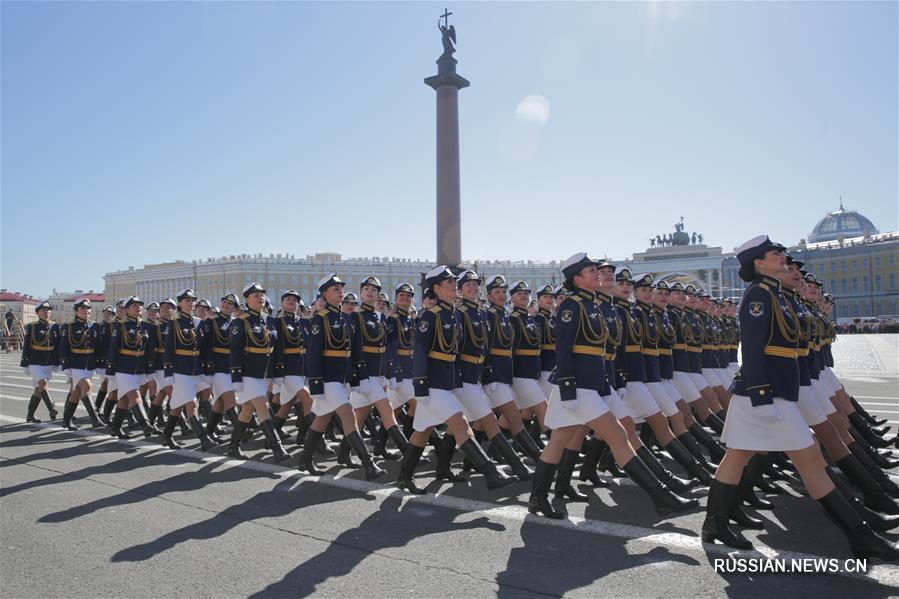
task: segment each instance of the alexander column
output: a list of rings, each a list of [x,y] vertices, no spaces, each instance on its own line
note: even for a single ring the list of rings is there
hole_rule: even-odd
[[[456,73],[456,60],[453,56],[456,39],[455,28],[448,23],[449,12],[445,9],[437,23],[442,36],[443,52],[437,60],[438,74],[427,78],[423,81],[436,91],[436,195],[437,263],[455,267],[461,263],[460,183],[458,106],[458,90],[469,86],[470,82]]]

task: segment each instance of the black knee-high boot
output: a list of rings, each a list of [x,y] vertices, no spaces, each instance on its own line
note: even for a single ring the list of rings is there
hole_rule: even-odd
[[[50,420],[55,420],[58,416],[58,411],[54,403],[47,390],[43,390],[41,393],[41,397],[44,403],[48,410],[50,416]]]
[[[503,456],[505,463],[511,467],[513,474],[523,481],[531,480],[533,476],[533,471],[524,464],[521,458],[516,452],[504,434],[500,432],[491,439],[491,445]]]
[[[698,443],[689,431],[676,437],[705,471],[711,474],[714,474],[717,468],[717,464],[712,464],[707,460]]]
[[[872,415],[864,408],[857,401],[853,396],[850,396],[850,402],[857,412],[863,416],[871,425],[876,426],[883,426],[889,420],[885,419],[878,419]]]
[[[687,472],[691,477],[699,481],[705,485],[711,484],[711,476],[700,464],[677,438],[673,438],[664,448]]]
[[[407,446],[409,445],[409,440],[397,424],[387,429],[388,435],[398,449],[404,454]]]
[[[174,450],[181,449],[182,445],[178,442],[174,441],[173,436],[175,427],[176,427],[181,417],[175,416],[170,414],[163,431],[163,445]]]
[[[291,458],[290,454],[285,451],[275,430],[274,425],[271,419],[266,419],[260,423],[268,445],[274,456],[275,460],[279,462]]]
[[[212,410],[206,424],[205,432],[207,437],[216,445],[220,445],[224,443],[224,440],[218,436],[219,432],[218,426],[224,415],[223,413]]]
[[[538,459],[532,483],[532,488],[528,503],[528,511],[533,514],[541,514],[546,517],[552,519],[564,519],[564,514],[554,509],[548,497],[549,491],[552,485],[553,479],[557,468],[557,464],[550,464]]]
[[[646,465],[658,479],[675,493],[683,493],[700,486],[700,482],[695,479],[684,479],[676,476],[664,466],[648,448],[644,446],[640,446],[636,451],[637,457],[643,461]]]
[[[386,471],[375,464],[361,436],[358,431],[351,431],[345,438],[359,458],[362,463],[363,468],[365,472],[366,480],[374,480],[386,474]]]
[[[856,431],[854,427],[850,427],[849,431],[854,440],[852,444],[863,450],[873,461],[880,469],[891,469],[899,466],[899,461],[892,460],[882,455],[861,435]]]
[[[114,413],[110,421],[110,429],[113,436],[122,439],[129,439],[130,435],[121,430],[125,418],[128,413],[128,410],[123,408],[115,407]]]
[[[446,480],[450,482],[460,482],[465,480],[464,475],[458,475],[452,472],[451,465],[452,458],[455,452],[456,442],[454,436],[448,432],[439,440],[435,451],[437,460],[436,465],[436,480]]]
[[[312,475],[318,476],[324,474],[324,471],[318,468],[314,462],[314,457],[318,446],[323,438],[323,431],[317,431],[310,426],[307,431],[302,452],[300,453],[298,468],[301,471],[305,471]]]
[[[762,454],[755,454],[749,461],[742,472],[740,481],[738,485],[739,492],[738,496],[740,500],[757,509],[762,509],[769,510],[773,509],[773,505],[769,500],[759,497],[755,492],[754,488],[757,480],[761,478],[764,465]]]
[[[102,408],[104,400],[108,392],[102,386],[97,390],[96,398],[94,403],[95,411],[100,412]]]
[[[877,482],[880,487],[890,496],[895,498],[899,498],[899,486],[893,481],[864,449],[856,441],[847,446],[851,452]]]
[[[571,479],[579,451],[564,448],[557,470],[557,474],[554,489],[554,494],[557,499],[566,498],[576,502],[585,502],[589,501],[589,496],[580,492],[573,487],[571,483]]]
[[[887,561],[899,561],[899,546],[879,536],[859,515],[837,488],[818,500],[825,511],[843,532],[850,544],[854,557],[859,558],[875,557]]]
[[[733,512],[734,507],[738,505],[740,491],[738,485],[729,485],[713,479],[708,496],[706,516],[701,531],[701,540],[706,543],[713,543],[718,540],[728,547],[746,550],[752,549],[752,543],[743,537],[741,533],[732,531],[727,524]]]
[[[81,402],[88,414],[94,427],[102,425],[99,419],[93,404],[90,399],[87,395],[81,397]]]
[[[116,402],[106,399],[106,402],[103,407],[103,415],[101,421],[106,422],[111,427],[111,417],[113,412],[116,407]]]
[[[874,432],[870,428],[870,426],[858,412],[854,412],[848,416],[852,428],[863,436],[868,443],[874,447],[881,448],[885,448],[890,446],[890,443]]]
[[[496,465],[490,461],[483,449],[473,438],[468,438],[461,446],[461,450],[469,459],[477,471],[484,475],[487,484],[488,490],[494,490],[517,482],[517,477],[507,475],[499,470]]]
[[[73,403],[69,401],[66,401],[63,412],[62,426],[66,429],[71,431],[75,431],[80,430],[71,421],[77,407],[77,403]]]
[[[43,421],[35,417],[35,412],[39,403],[41,402],[41,398],[39,394],[31,396],[27,410],[26,422],[33,423],[39,423]]]
[[[650,495],[657,513],[661,516],[666,516],[673,513],[680,513],[688,511],[699,505],[697,499],[685,499],[675,494],[658,479],[640,458],[635,455],[622,468],[634,482]]]
[[[373,454],[378,457],[388,460],[396,460],[400,458],[400,456],[394,452],[389,451],[387,448],[387,443],[389,438],[389,434],[383,422],[379,421],[377,428],[372,436],[373,442]]]
[[[420,495],[426,493],[425,489],[418,487],[414,480],[414,472],[417,465],[425,448],[416,446],[409,442],[405,448],[402,459],[400,463],[400,471],[397,482],[397,487],[405,490],[412,494]]]
[[[605,442],[600,440],[602,448],[598,465],[598,469],[601,471],[607,472],[615,478],[622,478],[626,476],[625,472],[619,468],[609,447]]]
[[[340,464],[353,469],[358,468],[360,464],[356,462],[352,459],[352,448],[346,436],[345,435],[339,444],[337,454],[337,462]]]
[[[712,461],[718,464],[724,457],[726,451],[719,442],[714,439],[703,427],[700,423],[695,422],[689,429],[691,435],[707,450]]]
[[[140,403],[130,408],[130,412],[141,429],[145,437],[148,438],[154,434],[160,433],[159,431],[148,422],[144,415]]]
[[[870,459],[862,450],[861,457],[854,453],[850,445],[850,454],[836,463],[847,477],[863,491],[866,505],[878,511],[888,514],[899,514],[899,506],[886,495],[892,495],[897,491],[895,483],[879,468]]]
[[[289,434],[282,430],[282,428],[286,421],[286,419],[279,416],[276,413],[272,415],[270,419],[273,425],[275,431],[281,442],[286,441],[290,436]]]
[[[595,437],[591,437],[587,444],[584,461],[581,465],[578,477],[580,481],[589,481],[595,487],[608,487],[608,483],[599,477],[597,469],[600,457],[603,450],[603,442]]]
[[[720,436],[723,431],[724,424],[723,420],[713,413],[709,413],[709,414],[703,424],[707,426]]]
[[[235,417],[229,444],[229,448],[226,455],[232,458],[244,460],[248,457],[242,452],[240,447],[244,433],[248,425],[249,424],[241,421]]]
[[[536,463],[540,456],[541,450],[529,432],[525,429],[524,429],[514,436],[514,442],[522,453],[526,456],[530,458]]]
[[[188,421],[191,428],[201,443],[201,450],[205,452],[216,447],[216,444],[207,435],[205,430],[196,415],[189,417]]]
[[[899,526],[899,516],[895,515],[884,515],[868,508],[863,501],[860,500],[854,495],[850,486],[832,467],[828,466],[826,471],[836,487],[845,498],[849,501],[856,513],[876,531],[889,531]]]

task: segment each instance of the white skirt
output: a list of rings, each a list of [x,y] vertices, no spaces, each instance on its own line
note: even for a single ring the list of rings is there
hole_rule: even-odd
[[[696,401],[701,398],[701,394],[695,385],[689,374],[685,372],[675,371],[672,383],[679,394],[688,404]]]
[[[306,382],[305,376],[291,375],[284,376],[280,385],[280,401],[281,405],[285,405],[295,397],[301,390],[305,388]],[[273,386],[273,394],[274,392],[274,384]]]
[[[561,399],[558,386],[551,393],[545,419],[546,426],[553,430],[565,427],[583,425],[600,417],[609,411],[609,407],[596,390],[578,388],[576,392],[577,406],[573,408],[566,407]]]
[[[387,399],[387,395],[384,389],[386,382],[386,378],[379,376],[371,376],[368,378],[369,386],[369,392],[365,394],[358,391],[351,391],[350,396],[350,401],[354,409],[366,408],[383,399]]]
[[[645,383],[632,381],[627,383],[623,400],[631,415],[636,420],[642,420],[661,411],[659,407]]]
[[[778,398],[774,398],[774,403],[781,416],[781,420],[772,422],[764,420],[758,416],[758,411],[753,407],[749,398],[744,396],[734,395],[730,402],[721,440],[727,447],[740,450],[771,451],[793,451],[807,448],[813,444],[811,432],[796,403]]]
[[[405,379],[401,382],[395,383],[395,379],[390,379],[396,385],[394,389],[388,389],[387,396],[391,406],[394,410],[402,406],[412,399],[414,398],[414,388],[411,379]]]
[[[516,405],[521,410],[531,408],[539,404],[547,401],[544,391],[541,389],[537,379],[513,377],[512,389]]]
[[[491,408],[480,384],[463,383],[463,387],[454,389],[454,394],[462,409],[464,415],[469,422],[474,422],[492,413]]]
[[[549,382],[549,378],[551,373],[550,371],[542,371],[540,378],[538,383],[546,398],[548,400],[552,391],[552,390],[555,385]]]
[[[28,370],[34,385],[36,388],[41,380],[45,380],[49,383],[52,378],[54,368],[53,366],[35,365],[29,365]]]
[[[91,380],[94,371],[79,369],[68,369],[64,372],[69,378],[73,386],[78,384],[82,380]]]
[[[174,383],[173,377],[164,377],[164,370],[156,370],[154,374],[157,384],[157,393],[162,390],[168,388],[172,387]]]
[[[816,398],[811,386],[800,386],[798,399],[797,403],[801,414],[809,426],[815,426],[827,420],[827,418]]]
[[[828,385],[830,392],[831,390],[830,396],[835,395],[839,391],[843,389],[843,385],[839,381],[831,367],[825,367],[825,369],[821,372],[820,379]]]
[[[694,384],[694,385],[700,392],[704,389],[710,386],[709,383],[703,375],[698,373],[688,372],[687,375]]]
[[[602,398],[612,412],[616,419],[620,420],[631,416],[629,410],[617,391],[613,389],[611,394]]]
[[[710,387],[721,386],[725,385],[722,380],[721,380],[716,371],[717,369],[706,368],[702,368],[702,375],[705,380]]]
[[[431,388],[427,399],[418,398],[414,418],[413,427],[415,431],[424,432],[429,428],[443,423],[456,414],[462,412],[462,408],[456,400],[454,395],[451,391],[440,389]]]
[[[345,384],[338,382],[325,382],[323,386],[325,393],[313,397],[312,412],[317,416],[323,416],[331,413],[338,409],[343,404],[349,403],[349,395]]]
[[[811,388],[815,398],[825,414],[829,415],[835,413],[836,409],[833,403],[830,399],[830,394],[829,390],[824,383],[817,379],[811,379],[812,384]]]
[[[194,401],[197,393],[199,389],[198,385],[199,381],[197,376],[179,374],[175,373],[173,376],[174,381],[173,388],[170,400],[170,409],[176,409]]]
[[[115,376],[116,388],[119,400],[125,397],[124,396],[132,391],[138,390],[141,384],[141,379],[140,375],[127,373],[117,372]]]
[[[494,390],[490,391],[485,388],[486,395],[488,399],[491,408],[496,409],[510,402],[515,402],[515,397],[509,384],[497,382]]]
[[[232,382],[230,373],[214,373],[212,379],[213,394],[215,399],[217,399],[225,393],[234,391],[234,386]]]
[[[666,417],[671,417],[679,413],[679,410],[671,397],[665,387],[664,382],[651,382],[644,383],[658,407]]]
[[[267,398],[269,380],[244,376],[242,379],[242,391],[237,394],[237,404],[242,405],[256,398]]]
[[[198,375],[197,378],[197,388],[198,392],[202,392],[211,388],[211,375]]]
[[[117,392],[118,388],[117,379],[117,375],[106,376],[107,384],[107,393]]]

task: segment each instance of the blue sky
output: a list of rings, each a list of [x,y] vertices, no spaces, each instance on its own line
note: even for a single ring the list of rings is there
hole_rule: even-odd
[[[434,91],[423,84],[441,50],[436,22],[444,3],[152,3],[2,2],[2,287],[43,295],[53,289],[102,289],[102,273],[133,265],[243,253],[336,251],[348,256],[434,257]],[[677,218],[727,251],[761,231],[788,243],[803,238],[825,212],[837,208],[839,195],[885,230],[897,229],[897,7],[896,3],[469,3],[450,5],[458,35],[459,72],[473,83],[460,93],[463,259],[562,259],[582,249],[620,259],[646,247],[649,236],[669,231]],[[526,96],[543,97],[521,107]]]

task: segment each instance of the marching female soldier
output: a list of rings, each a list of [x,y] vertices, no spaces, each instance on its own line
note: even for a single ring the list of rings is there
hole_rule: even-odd
[[[191,311],[197,298],[192,289],[185,289],[177,294],[178,312],[170,323],[163,360],[164,376],[173,380],[169,417],[163,432],[164,445],[172,449],[177,449],[182,446],[173,440],[172,436],[183,411],[187,413],[187,420],[191,428],[200,441],[202,450],[206,451],[217,446],[207,435],[195,414],[196,406],[195,401],[199,388],[202,365],[201,348],[206,344],[201,336],[203,331],[197,327]]]
[[[824,460],[797,405],[800,382],[797,352],[800,324],[790,312],[778,279],[786,270],[785,248],[763,235],[749,240],[738,249],[737,256],[740,263],[740,278],[752,284],[744,293],[740,308],[742,367],[734,383],[735,393],[730,403],[722,439],[728,450],[718,469],[709,494],[706,518],[702,528],[703,542],[721,541],[727,546],[749,550],[753,545],[741,535],[730,530],[727,522],[738,500],[738,485],[744,467],[755,452],[786,451],[799,473],[810,496],[818,501],[845,534],[856,557],[876,557],[888,560],[899,560],[899,547],[877,535],[836,488],[826,472]]]
[[[696,441],[706,448],[713,462],[717,463],[724,457],[724,449],[693,417],[693,409],[702,399],[702,394],[691,376],[691,355],[699,356],[698,352],[691,354],[692,328],[685,313],[686,299],[685,287],[677,281],[672,285],[669,297],[669,304],[665,311],[675,335],[672,351],[673,373],[671,381],[681,398],[687,402],[689,414],[685,416],[685,424]]]
[[[34,388],[29,404],[26,421],[36,423],[40,422],[34,415],[37,405],[43,400],[49,411],[51,420],[55,420],[58,414],[48,393],[49,384],[54,368],[58,363],[59,326],[49,320],[53,307],[45,300],[34,309],[38,320],[25,326],[22,354],[20,365],[27,370],[32,379]]]
[[[240,408],[238,420],[233,428],[228,452],[229,457],[244,459],[240,446],[243,436],[255,412],[268,444],[277,462],[287,459],[291,456],[285,451],[270,419],[267,400],[270,362],[277,336],[271,321],[261,313],[265,304],[265,290],[257,282],[251,282],[243,290],[247,311],[231,323],[229,356],[231,375]]]
[[[516,482],[517,477],[510,477],[498,470],[474,438],[461,406],[454,395],[457,384],[457,357],[460,351],[460,330],[454,305],[457,295],[457,277],[444,265],[431,270],[424,278],[428,289],[436,298],[436,304],[422,313],[417,324],[413,354],[413,381],[416,399],[413,434],[403,457],[398,485],[414,493],[424,493],[415,484],[413,478],[414,470],[428,441],[431,432],[435,426],[446,423],[448,430],[447,435],[454,439],[475,469],[483,474],[490,491]]]
[[[386,443],[388,436],[401,451],[405,451],[408,441],[398,425],[386,391],[387,384],[386,373],[387,363],[386,356],[388,337],[387,329],[383,318],[375,309],[381,290],[381,283],[376,277],[370,276],[362,281],[360,288],[362,303],[361,310],[353,314],[356,332],[361,338],[364,363],[361,367],[365,370],[357,375],[359,380],[368,380],[367,393],[360,389],[352,392],[349,398],[354,409],[357,424],[360,429],[374,406],[377,411],[381,421],[380,429],[374,433],[374,452],[376,456],[395,459],[394,455],[387,452]],[[338,455],[338,461],[348,466],[352,465],[349,456],[350,447],[346,437],[341,445],[341,451]]]
[[[543,346],[542,329],[528,310],[531,291],[526,282],[518,281],[509,289],[513,308],[509,317],[512,326],[513,338],[512,350],[513,376],[512,389],[517,407],[521,410],[530,410],[536,417],[539,422],[543,422],[547,404],[547,396],[539,381],[542,373],[543,361]],[[535,461],[539,458],[539,451],[535,443],[527,443],[531,438],[528,432],[526,440],[521,433],[516,433],[517,422],[507,416],[510,425],[522,449]]]
[[[108,424],[108,418],[104,418],[101,411],[105,400],[108,388],[108,379],[105,374],[109,340],[111,331],[111,324],[114,318],[115,310],[110,306],[105,306],[102,311],[101,321],[98,326],[98,342],[95,373],[101,376],[102,381],[98,389],[94,405],[99,421],[104,424]]]
[[[164,356],[168,336],[170,332],[173,314],[177,306],[175,299],[168,298],[159,303],[159,318],[150,329],[154,338],[155,354],[153,370],[156,381],[156,394],[151,404],[149,415],[152,422],[155,418],[162,422],[166,422],[163,407],[167,397],[171,396],[173,389],[173,377],[165,375]]]
[[[498,422],[483,391],[481,383],[483,365],[488,351],[488,327],[484,312],[476,302],[479,293],[480,277],[474,271],[466,270],[457,277],[457,287],[461,294],[461,307],[455,312],[460,333],[459,338],[458,374],[461,380],[455,381],[454,395],[461,407],[466,420],[481,429],[493,448],[512,469],[513,473],[521,480],[530,480],[533,473],[522,461],[500,429]],[[456,443],[453,435],[445,435],[437,447],[437,479],[457,480],[449,468]],[[521,429],[515,431],[515,440],[533,454],[534,460],[540,455],[538,448],[522,425]],[[508,412],[515,414],[514,406],[509,405]]]
[[[501,413],[500,426],[509,429],[513,436],[520,439],[524,426],[520,410],[530,408],[536,416],[542,430],[545,430],[544,417],[547,407],[538,385],[540,362],[539,358],[540,334],[530,316],[525,313],[530,290],[522,283],[523,288],[518,290],[523,296],[516,301],[524,304],[523,309],[531,328],[528,332],[531,336],[532,347],[523,349],[531,360],[528,375],[536,378],[522,377],[523,362],[519,361],[517,388],[520,392],[520,398],[513,388],[516,383],[516,370],[513,355],[517,338],[524,338],[517,330],[519,319],[515,328],[505,310],[509,287],[504,276],[495,275],[486,283],[488,304],[486,322],[489,332],[487,348],[482,376],[483,385],[492,409]],[[523,450],[531,450],[535,447],[531,444]]]
[[[414,296],[414,288],[407,283],[402,283],[396,287],[394,292],[395,310],[387,319],[386,325],[388,341],[387,346],[388,377],[388,398],[395,411],[399,409],[414,397],[414,390],[412,384],[412,352],[414,341],[414,324],[409,312]]]
[[[657,511],[661,514],[684,511],[699,504],[696,500],[685,500],[675,495],[661,483],[637,456],[628,442],[627,435],[599,394],[605,383],[605,360],[608,331],[595,300],[595,292],[599,287],[599,260],[590,257],[585,253],[578,253],[564,262],[562,270],[566,286],[575,293],[560,304],[556,326],[556,359],[555,384],[546,416],[553,433],[537,464],[528,510],[555,519],[564,518],[550,504],[548,494],[557,465],[565,448],[585,423],[608,443],[617,461],[634,481],[651,495]]]
[[[899,506],[883,492],[877,481],[851,452],[841,438],[840,433],[816,398],[812,389],[810,371],[808,362],[809,346],[815,316],[805,304],[798,293],[806,284],[801,273],[802,262],[787,255],[787,269],[780,278],[789,313],[798,323],[798,342],[799,390],[797,404],[801,414],[829,455],[847,478],[862,491],[864,501],[860,502],[852,494],[841,488],[842,481],[839,477],[831,475],[832,480],[844,494],[859,514],[876,530],[887,530],[899,524],[899,518],[886,519],[867,508],[890,514],[899,514]]]
[[[396,418],[403,418],[403,434],[407,441],[412,428],[412,417],[403,413],[402,407],[415,397],[412,382],[412,353],[414,342],[414,323],[409,312],[414,296],[414,289],[409,283],[402,283],[394,289],[394,309],[388,316],[385,324],[387,332],[387,365],[388,387],[387,396]]]
[[[675,403],[661,385],[658,350],[659,333],[651,302],[654,286],[651,275],[643,275],[632,284],[637,302],[625,316],[624,339],[624,361],[627,372],[626,394],[623,399],[633,419],[645,419],[644,429],[648,425],[660,446],[664,449],[696,480],[708,484],[711,480],[710,476],[676,437],[669,427],[667,418],[671,418],[684,433],[683,419]],[[651,462],[646,465],[653,467],[655,463]],[[695,488],[696,482],[689,485]],[[644,461],[649,461],[648,455]],[[649,437],[643,436],[644,441]],[[642,451],[639,455],[644,458]]]
[[[305,369],[306,338],[308,321],[297,314],[302,301],[297,291],[289,290],[281,294],[281,314],[274,319],[277,338],[274,356],[273,379],[278,386],[280,397],[280,403],[277,413],[272,416],[274,427],[281,437],[280,432],[300,394],[306,388]]]
[[[238,417],[234,387],[230,373],[230,340],[232,317],[240,302],[234,293],[228,293],[220,299],[219,313],[205,320],[202,324],[204,331],[200,339],[204,341],[205,362],[207,374],[211,374],[214,401],[206,427],[206,435],[216,443],[222,442],[218,436],[218,425],[226,413],[230,417],[232,426],[237,424]]]
[[[75,318],[72,323],[65,324],[61,327],[59,356],[62,369],[67,373],[72,385],[63,413],[63,426],[70,430],[78,430],[71,422],[79,401],[83,404],[95,426],[101,424],[90,400],[92,374],[96,366],[99,347],[99,325],[90,322],[91,304],[90,299],[82,299],[74,304]]]
[[[139,297],[133,296],[124,301],[125,319],[116,323],[111,335],[109,353],[107,359],[107,375],[115,377],[116,383],[117,401],[114,415],[109,422],[112,435],[125,440],[130,436],[122,431],[121,427],[130,409],[131,413],[143,430],[145,437],[159,432],[144,417],[138,394],[142,377],[146,371],[146,361],[155,355],[155,344],[150,335],[151,330],[147,323],[141,321],[144,303]]]
[[[611,352],[619,352],[615,360],[607,360],[604,365],[619,363],[623,366],[618,373],[614,367],[611,374],[618,378],[614,391],[611,387],[610,378],[606,376],[600,394],[627,434],[630,445],[638,456],[661,482],[674,493],[685,492],[698,485],[695,479],[686,480],[676,476],[668,470],[644,444],[636,430],[634,408],[623,399],[627,393],[632,376],[645,376],[634,369],[632,357],[626,355],[628,347],[633,350],[635,338],[642,340],[643,325],[634,319],[632,309],[628,301],[632,291],[632,280],[630,270],[624,267],[616,275],[614,266],[604,262],[598,269],[599,285],[597,300],[598,311],[608,325],[606,356]],[[588,445],[588,452],[581,470],[581,480],[589,480],[596,486],[604,486],[592,475],[594,464],[603,458],[597,452],[605,449],[605,445],[597,447],[595,434],[594,439]],[[556,481],[556,496],[563,495],[578,501],[587,501],[589,497],[575,491],[563,477]],[[563,459],[578,449],[576,442],[572,441],[563,454]],[[614,311],[606,299],[611,295],[615,298]],[[605,469],[615,472],[611,465],[604,465]],[[644,401],[650,412],[654,407]],[[560,472],[567,473],[562,467],[560,460]],[[605,287],[611,294],[601,292]],[[643,393],[644,400],[649,393]]]
[[[313,400],[314,421],[309,425],[299,463],[300,468],[316,476],[324,473],[314,465],[313,457],[325,431],[335,412],[340,420],[346,441],[361,460],[368,481],[384,475],[385,471],[375,464],[359,432],[347,391],[347,383],[351,382],[365,392],[369,384],[363,355],[361,334],[354,330],[351,314],[346,314],[339,308],[344,298],[344,282],[334,273],[319,280],[319,290],[326,303],[326,307],[313,316],[310,322],[306,358],[307,380]],[[364,379],[357,378],[366,375]]]

